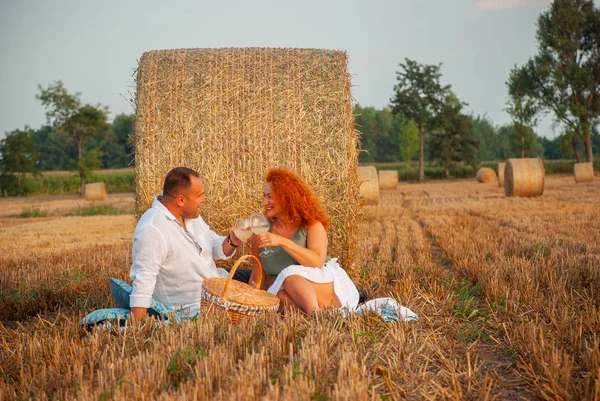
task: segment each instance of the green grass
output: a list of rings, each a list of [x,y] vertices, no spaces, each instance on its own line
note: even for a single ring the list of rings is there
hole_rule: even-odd
[[[5,191],[10,196],[46,195],[63,194],[77,194],[80,188],[80,180],[79,175],[75,172],[66,172],[61,174],[41,173],[37,175],[27,175],[23,180],[20,187],[16,187],[15,183],[10,183],[7,181],[6,188],[1,188],[3,193]],[[134,191],[135,175],[133,170],[127,170],[125,171],[112,171],[106,172],[98,171],[91,174],[87,177],[87,183],[104,182],[108,193],[122,193]]]
[[[80,208],[73,212],[68,215],[71,216],[86,216],[109,215],[117,215],[134,214],[133,210],[124,209],[116,208],[110,205],[102,205],[100,206],[94,206],[84,207]]]
[[[0,193],[12,196],[47,195],[62,194],[77,194],[80,187],[80,179],[76,172],[53,173],[49,172],[45,175],[43,172],[37,175],[27,175],[23,180],[20,187],[16,188],[16,176],[12,181],[7,177],[0,181]],[[124,170],[98,170],[88,176],[88,183],[105,182],[107,193],[116,193],[135,192],[135,174],[133,170],[126,169]],[[379,170],[397,170],[399,174],[399,181],[411,182],[418,181],[419,167],[418,162],[413,162],[409,170],[404,162],[396,163],[367,163],[374,166]],[[544,166],[546,174],[573,174],[573,165],[576,160],[544,160]],[[458,164],[450,172],[450,179],[459,179],[474,178],[477,170],[465,165]],[[445,170],[440,166],[431,162],[425,162],[425,179],[446,179]],[[479,167],[487,167],[497,170],[497,161],[482,161]],[[594,171],[600,171],[600,158],[596,158],[594,162]]]
[[[8,217],[15,218],[35,218],[46,217],[47,215],[47,211],[39,209],[40,208],[35,208],[31,209],[27,209],[18,214],[9,215]]]
[[[576,160],[543,160],[545,172],[547,174],[567,174],[572,175],[574,170],[574,165],[576,162]],[[497,170],[498,162],[482,162],[480,167],[487,167],[492,169]],[[600,171],[600,158],[594,158],[594,171]]]
[[[64,277],[71,281],[76,282],[81,282],[88,278],[92,276],[91,274],[74,270],[72,271],[68,271],[64,272]]]
[[[398,171],[399,181],[418,181],[419,173],[419,164],[413,162],[410,169],[403,163],[379,165],[375,164],[376,170],[394,170]],[[446,176],[444,168],[436,164],[426,163],[424,168],[424,172],[426,179],[446,179]],[[450,170],[450,178],[455,179],[475,177],[476,171],[469,166],[461,165],[459,164]]]

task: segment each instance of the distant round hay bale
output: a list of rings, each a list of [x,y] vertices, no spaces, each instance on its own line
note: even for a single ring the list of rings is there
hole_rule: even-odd
[[[380,170],[379,173],[379,190],[396,190],[398,186],[398,170]]]
[[[106,200],[107,196],[106,187],[104,182],[96,182],[98,183],[86,184],[85,189],[85,196],[86,200],[91,201],[102,200]]]
[[[574,164],[574,174],[575,182],[578,183],[589,182],[593,182],[594,171],[592,162],[588,162],[584,163],[578,163]]]
[[[506,163],[498,163],[498,185],[499,187],[503,187],[504,185],[504,175],[505,167]]]
[[[493,169],[484,167],[478,170],[476,176],[478,182],[483,183],[493,183],[497,181],[496,173]]]
[[[544,188],[544,180],[545,172],[543,162],[540,158],[525,158],[523,159],[509,159],[506,164],[504,174],[504,187],[506,196],[532,197],[542,195]]]
[[[371,205],[377,205],[379,202],[379,183],[377,171],[374,166],[358,166],[358,179],[360,183],[359,195],[363,198],[364,204]]]

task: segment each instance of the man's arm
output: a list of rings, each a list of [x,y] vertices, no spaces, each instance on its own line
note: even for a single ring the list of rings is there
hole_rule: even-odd
[[[132,259],[132,264],[130,274],[133,284],[133,290],[130,296],[130,309],[135,319],[139,319],[145,316],[146,312],[150,305],[156,282],[156,278],[159,272],[166,255],[164,240],[161,233],[154,227],[148,226],[136,233],[133,240]]]
[[[242,241],[236,237],[234,232],[232,228],[229,235],[229,241],[226,236],[225,238],[222,242],[222,248],[224,255],[228,257],[232,256],[235,251],[242,243]]]
[[[230,259],[234,254],[237,247],[241,245],[242,241],[236,237],[232,229],[229,235],[230,244],[226,237],[220,236],[210,229],[208,225],[202,220],[201,220],[204,230],[204,234],[207,241],[212,247],[212,256],[214,260],[223,260]]]

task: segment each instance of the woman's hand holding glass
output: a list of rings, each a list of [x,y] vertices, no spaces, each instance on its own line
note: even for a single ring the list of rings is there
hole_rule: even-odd
[[[269,230],[269,220],[261,213],[256,213],[251,216],[251,227],[252,231],[257,237],[268,232]],[[260,254],[261,257],[269,257],[275,252],[266,246],[264,246],[262,251]],[[260,241],[258,246],[261,246]]]
[[[268,246],[272,246],[276,247],[284,245],[283,244],[283,240],[284,238],[278,235],[268,232],[258,236],[258,244],[260,248],[263,248]]]

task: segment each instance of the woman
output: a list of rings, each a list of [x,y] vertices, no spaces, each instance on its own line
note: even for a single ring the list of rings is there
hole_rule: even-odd
[[[261,248],[268,247],[276,252],[272,255],[261,259],[263,270],[262,288],[278,296],[282,305],[289,305],[300,309],[308,314],[327,307],[346,307],[350,310],[354,310],[358,304],[359,294],[351,280],[335,259],[330,259],[327,255],[328,242],[326,229],[329,225],[329,218],[324,212],[317,197],[300,177],[286,169],[271,169],[267,172],[263,201],[264,213],[271,221],[269,232],[252,238],[252,252],[259,259]],[[255,264],[249,283],[255,282],[257,275]]]

